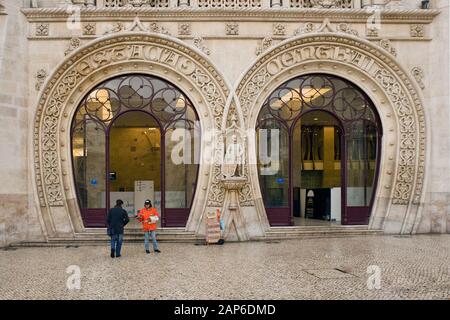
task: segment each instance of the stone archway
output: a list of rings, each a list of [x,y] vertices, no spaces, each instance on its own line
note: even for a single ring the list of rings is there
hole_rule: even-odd
[[[34,156],[35,182],[45,233],[50,237],[69,237],[85,231],[77,204],[71,167],[70,134],[70,124],[76,109],[84,95],[100,83],[112,77],[137,72],[157,76],[175,84],[189,97],[197,111],[202,129],[207,133],[216,130],[221,130],[223,113],[229,90],[225,80],[209,60],[199,50],[190,47],[185,43],[166,35],[136,32],[127,32],[101,38],[90,43],[72,53],[64,62],[60,64],[46,83],[38,102],[34,126]],[[221,159],[211,156],[214,160],[208,163],[201,161],[200,165],[196,195],[186,229],[190,231],[197,231],[200,227],[206,207],[220,207],[223,200],[223,188],[218,179]],[[214,142],[202,138],[201,149],[202,158]]]
[[[324,73],[338,76],[357,84],[369,97],[374,103],[380,116],[384,132],[379,180],[369,226],[373,229],[382,229],[388,233],[414,233],[420,221],[422,205],[424,200],[423,187],[425,177],[426,159],[425,143],[426,139],[426,121],[418,87],[411,79],[403,68],[390,53],[366,40],[351,35],[335,33],[322,32],[303,35],[282,42],[262,55],[242,77],[236,88],[238,110],[245,121],[244,127],[252,135],[256,124],[256,118],[264,101],[273,90],[286,81],[294,77],[311,73]],[[268,230],[268,224],[260,192],[256,167],[256,149],[254,137],[249,140],[249,182],[246,188],[252,191],[245,194],[241,191],[241,199],[251,198],[256,199],[255,204],[258,216],[263,226]]]

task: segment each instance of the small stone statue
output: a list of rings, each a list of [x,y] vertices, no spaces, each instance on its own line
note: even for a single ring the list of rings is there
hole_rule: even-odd
[[[223,173],[225,177],[243,177],[242,167],[243,169],[244,153],[243,146],[239,143],[236,135],[232,135],[232,143],[227,146],[227,148],[224,160]]]

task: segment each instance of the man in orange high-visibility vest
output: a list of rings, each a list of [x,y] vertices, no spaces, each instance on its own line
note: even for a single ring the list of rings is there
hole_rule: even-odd
[[[151,236],[153,243],[153,247],[155,252],[159,253],[161,252],[158,247],[158,244],[156,238],[157,221],[159,220],[159,215],[156,208],[152,207],[152,204],[150,200],[145,200],[145,207],[139,211],[137,217],[142,224],[142,226],[144,233],[144,244],[147,255],[150,253],[149,243],[149,239]]]

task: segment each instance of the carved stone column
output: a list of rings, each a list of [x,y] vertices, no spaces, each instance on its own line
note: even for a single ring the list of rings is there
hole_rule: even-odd
[[[221,181],[226,191],[224,206],[222,214],[222,218],[224,222],[224,238],[229,240],[248,241],[249,237],[242,211],[239,205],[238,193],[241,188],[244,187],[247,182],[247,178],[239,177],[227,177]]]

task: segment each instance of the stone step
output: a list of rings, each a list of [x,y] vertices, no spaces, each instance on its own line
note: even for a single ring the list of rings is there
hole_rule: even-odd
[[[385,233],[381,230],[368,230],[348,229],[332,230],[328,229],[320,230],[312,230],[302,229],[304,230],[274,231],[272,230],[267,232],[264,238],[263,236],[260,240],[276,240],[289,239],[310,238],[345,237],[362,236],[366,236],[381,235]]]

